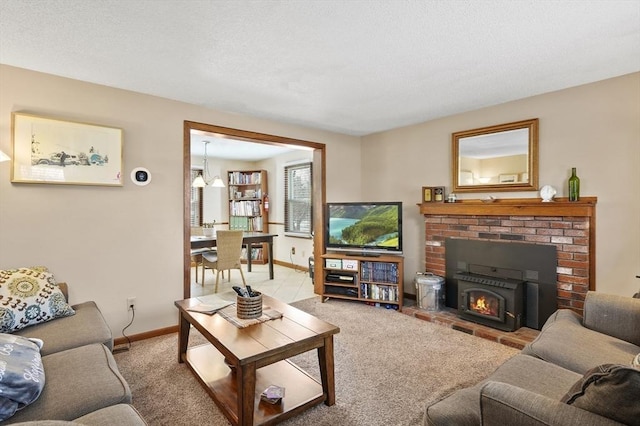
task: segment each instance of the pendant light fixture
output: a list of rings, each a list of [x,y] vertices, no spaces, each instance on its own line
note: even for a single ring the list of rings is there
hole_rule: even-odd
[[[205,154],[203,164],[203,169],[201,173],[196,177],[192,183],[192,187],[204,187],[208,185],[214,187],[218,187],[222,188],[226,186],[220,177],[221,176],[216,176],[212,179],[209,172],[208,158],[207,151],[207,147],[210,142],[208,141],[203,141]]]

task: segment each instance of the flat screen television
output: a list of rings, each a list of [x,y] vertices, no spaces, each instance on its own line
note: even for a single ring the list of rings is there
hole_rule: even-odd
[[[327,251],[338,251],[366,255],[393,254],[402,255],[402,202],[333,202],[326,205],[325,243]]]

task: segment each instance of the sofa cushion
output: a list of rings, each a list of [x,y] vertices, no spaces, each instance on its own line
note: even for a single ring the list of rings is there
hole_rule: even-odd
[[[532,342],[525,346],[522,353],[531,355],[581,374],[599,365],[607,363],[624,364],[629,365],[634,356],[640,351],[640,347],[628,342],[587,328],[582,325],[580,316],[571,310],[563,309],[557,311],[548,319],[540,333]]]
[[[40,354],[40,342],[37,343],[22,337],[9,334],[0,333],[0,422],[14,415],[16,411],[22,409],[36,400],[40,395],[45,383],[45,377]]]
[[[123,403],[127,404],[131,403],[131,392],[129,386],[118,370],[115,360],[109,349],[101,344],[92,344],[52,354],[42,358],[44,368],[47,379],[46,384],[40,396],[36,401],[7,420],[6,424],[37,420],[73,420],[99,409],[113,405]]]
[[[425,419],[428,425],[454,425],[459,426],[472,425],[476,426],[480,424],[480,389],[488,381],[507,383],[549,398],[559,401],[571,386],[580,378],[578,374],[530,356],[518,354],[508,360],[494,371],[489,378],[472,387],[457,391],[444,399],[427,407]]]
[[[636,345],[640,345],[640,329],[637,325],[640,321],[640,299],[591,291],[589,291],[585,297],[584,308],[584,315],[582,323],[586,327],[598,332],[609,335]]]
[[[583,377],[575,383],[561,400],[566,403],[615,420],[626,424],[636,426],[640,425],[640,404],[638,399],[640,395],[640,370],[630,366],[613,364],[604,364],[587,371]]]
[[[32,267],[7,270],[0,270],[0,332],[9,333],[36,324],[46,322],[59,317],[71,316],[76,312],[68,305],[64,295],[57,286],[53,275],[44,267]]]
[[[133,406],[128,404],[118,404],[97,410],[72,421],[48,420],[43,420],[23,422],[15,424],[21,426],[62,426],[77,425],[104,426],[122,425],[131,426],[143,426],[147,425],[143,418]]]
[[[481,388],[481,396],[482,426],[503,426],[507,425],[532,426],[624,426],[624,424],[544,396],[509,384],[489,381]]]
[[[15,334],[31,338],[41,338],[45,343],[40,351],[43,356],[80,346],[95,343],[101,343],[105,345],[111,350],[113,349],[113,340],[112,333],[95,302],[90,301],[72,306],[75,311],[75,315],[58,319],[19,330]]]
[[[132,405],[126,404],[119,404],[108,407],[90,413],[75,420],[75,423],[94,426],[109,426],[116,425],[139,426],[143,426],[147,424],[137,410]]]

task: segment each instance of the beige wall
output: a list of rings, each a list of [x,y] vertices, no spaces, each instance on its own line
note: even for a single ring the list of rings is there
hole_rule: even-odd
[[[408,290],[416,292],[410,282],[416,272],[424,270],[424,225],[417,206],[422,186],[447,186],[447,193],[451,187],[451,133],[469,129],[533,118],[540,118],[539,146],[540,186],[548,184],[557,188],[559,196],[567,196],[567,181],[572,167],[576,167],[581,181],[581,196],[597,196],[596,270],[597,290],[614,294],[631,295],[640,289],[640,280],[634,277],[640,273],[640,72],[629,75],[521,100],[364,137],[362,153],[363,198],[400,200],[404,202],[405,285]],[[492,193],[496,198],[538,197],[538,192]],[[462,198],[483,198],[488,193],[458,195]]]
[[[47,265],[58,279],[69,283],[72,303],[95,299],[116,337],[129,320],[126,308],[126,297],[137,296],[137,310],[135,323],[127,330],[127,334],[134,334],[177,324],[177,312],[173,302],[183,296],[183,169],[183,121],[187,120],[283,136],[327,144],[327,197],[347,199],[360,196],[360,139],[348,136],[216,111],[164,99],[0,65],[0,150],[11,154],[11,112],[20,111],[36,113],[41,115],[122,128],[124,132],[124,187],[112,187],[33,184],[11,184],[10,179],[10,162],[0,163],[0,269],[33,265]],[[131,169],[140,166],[147,167],[154,178],[149,186],[139,187],[129,181]]]
[[[188,120],[318,142],[327,144],[327,201],[374,200],[398,200],[404,202],[405,291],[414,292],[412,281],[416,271],[423,271],[424,224],[417,207],[421,186],[451,186],[451,132],[536,117],[540,118],[540,185],[553,184],[563,197],[570,168],[576,166],[582,181],[582,196],[597,196],[597,290],[628,295],[638,290],[640,282],[634,277],[640,270],[640,73],[634,74],[364,137],[358,138],[206,109],[188,104],[0,65],[0,150],[11,152],[10,120],[12,111],[31,112],[46,116],[124,128],[124,187],[11,184],[9,162],[0,163],[0,269],[31,265],[48,265],[59,281],[69,281],[71,301],[96,300],[117,337],[128,322],[126,297],[138,297],[136,321],[126,332],[133,334],[177,324],[173,301],[182,298],[182,239],[183,207],[182,180],[183,120]],[[148,167],[154,178],[148,187],[137,187],[128,180],[129,171],[138,166]],[[499,197],[536,197],[536,193],[493,194]],[[276,253],[287,252],[287,243],[281,248],[276,238]],[[478,198],[487,194],[467,195],[463,198]]]

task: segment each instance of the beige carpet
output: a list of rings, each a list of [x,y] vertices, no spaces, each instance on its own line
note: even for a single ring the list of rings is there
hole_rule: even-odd
[[[323,303],[317,297],[292,304],[315,316],[339,326],[341,331],[335,338],[336,405],[329,407],[321,404],[281,424],[288,425],[370,425],[422,425],[424,406],[456,389],[475,383],[485,378],[499,365],[519,351],[515,349],[389,310],[373,307],[362,303],[334,300]],[[120,370],[131,386],[134,405],[151,425],[225,425],[229,423],[185,365],[177,363],[177,335],[173,334],[133,343],[131,351],[115,354]],[[295,363],[319,379],[317,355],[314,351],[293,358]],[[191,342],[198,344],[205,340],[193,330]]]

